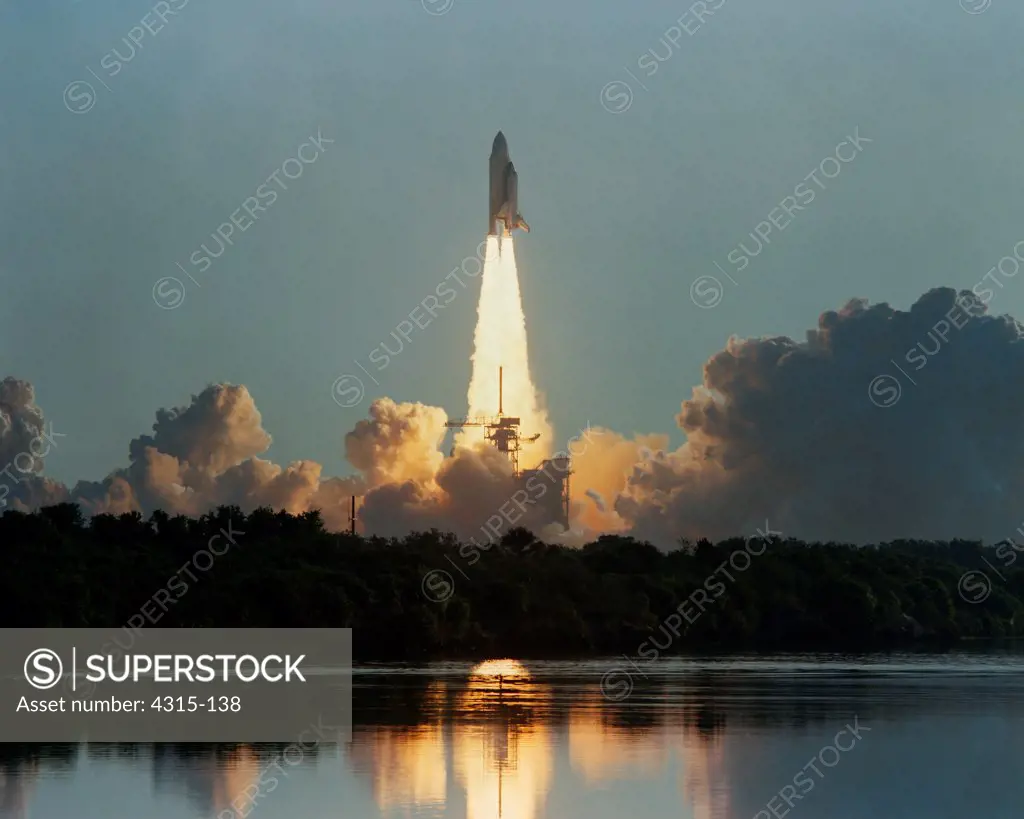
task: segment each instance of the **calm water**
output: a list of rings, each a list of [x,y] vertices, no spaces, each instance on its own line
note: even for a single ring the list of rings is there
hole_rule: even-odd
[[[0,789],[0,816],[22,819],[178,819],[237,815],[269,819],[448,817],[455,819],[746,819],[790,816],[802,819],[942,818],[1021,819],[1024,809],[1024,655],[1009,652],[864,657],[802,656],[668,661],[631,668],[632,680],[608,670],[630,666],[623,662],[445,664],[363,669],[356,675],[355,726],[351,745],[280,757],[280,749],[261,747],[157,746],[42,746],[28,749],[5,746]]]

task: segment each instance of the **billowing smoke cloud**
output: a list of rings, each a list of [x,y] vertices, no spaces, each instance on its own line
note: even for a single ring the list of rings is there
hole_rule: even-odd
[[[1018,324],[1009,317],[991,317],[975,296],[944,288],[928,292],[907,312],[854,300],[837,312],[825,312],[803,343],[787,338],[733,339],[704,365],[704,386],[695,389],[676,419],[688,441],[675,452],[659,453],[635,467],[614,507],[635,534],[663,544],[678,536],[719,538],[754,531],[769,519],[774,530],[809,539],[867,542],[909,537],[944,539],[964,537],[1000,540],[1011,535],[1024,516],[1022,400],[1024,396],[1024,349]]]
[[[584,539],[608,532],[627,532],[630,524],[617,513],[612,502],[626,487],[628,478],[636,465],[651,456],[651,451],[664,450],[668,444],[668,435],[642,435],[629,440],[607,428],[591,427],[580,442],[570,447],[573,467],[572,484],[578,499],[573,505],[574,526],[582,530]],[[589,497],[591,501],[583,501],[584,497]]]
[[[209,386],[185,407],[158,411],[152,434],[139,436],[129,444],[129,465],[96,482],[81,481],[71,490],[35,475],[42,465],[34,461],[21,464],[32,478],[22,477],[16,508],[27,509],[71,498],[90,514],[136,512],[148,515],[156,509],[195,516],[221,505],[236,505],[247,512],[262,506],[297,514],[319,508],[329,529],[347,529],[351,495],[361,496],[360,520],[365,533],[400,536],[412,530],[443,529],[483,542],[519,524],[541,532],[551,524],[551,505],[531,500],[508,521],[502,517],[481,535],[481,527],[521,490],[507,459],[488,445],[462,449],[447,459],[441,449],[447,430],[444,410],[419,404],[398,404],[385,397],[372,402],[368,416],[345,436],[345,454],[360,474],[346,478],[323,478],[320,464],[303,460],[283,467],[259,457],[273,442],[246,387],[221,384]],[[3,453],[13,458],[45,429],[42,412],[34,403],[31,385],[9,379],[4,384]]]
[[[472,538],[479,545],[491,544],[512,527],[524,527],[553,541],[561,535],[563,528],[557,522],[560,512],[558,470],[550,468],[546,473],[539,472],[527,481],[515,478],[509,459],[487,444],[481,443],[472,448],[459,446],[449,458],[442,459],[432,482],[410,480],[380,484],[367,493],[361,511],[361,518],[368,532],[392,536],[433,529],[452,532],[464,539]],[[409,441],[408,450],[413,452],[420,447]]]
[[[45,424],[43,412],[35,403],[34,389],[30,383],[9,377],[0,382],[0,511],[7,507],[23,511],[63,501],[67,496],[66,489],[58,483],[41,476],[45,458],[61,435]]]
[[[0,464],[12,463],[19,454],[27,453],[27,460],[18,466],[19,472],[34,474],[42,470],[42,463],[30,447],[33,441],[44,433],[44,420],[42,411],[35,403],[34,391],[31,384],[9,377],[0,382]]]
[[[667,452],[667,435],[639,435],[628,439],[606,428],[590,427],[567,448],[573,459],[572,532],[562,531],[557,484],[534,472],[532,485],[514,476],[508,459],[484,442],[444,455],[446,413],[440,408],[379,398],[343,440],[356,476],[327,478],[313,460],[281,466],[260,457],[272,443],[247,388],[228,384],[209,386],[185,408],[159,411],[152,433],[131,441],[129,465],[98,482],[81,482],[70,490],[41,476],[43,458],[20,457],[21,480],[9,489],[14,508],[28,508],[72,497],[91,513],[163,510],[195,515],[221,504],[235,504],[248,511],[262,505],[297,513],[319,508],[329,529],[347,529],[350,495],[360,495],[360,528],[368,534],[395,535],[436,528],[483,543],[518,525],[546,539],[576,544],[604,532],[626,532],[668,548],[679,538],[720,538],[753,533],[769,521],[773,530],[808,539],[872,542],[904,537],[1005,539],[1024,519],[1024,423],[1024,348],[1020,325],[1009,317],[992,317],[974,295],[938,288],[924,295],[908,312],[857,300],[824,314],[802,342],[788,338],[732,339],[705,364],[702,382],[675,419],[687,438],[680,448]],[[13,462],[46,429],[29,384],[9,378],[0,384],[0,463]]]
[[[365,474],[368,485],[372,487],[409,481],[421,484],[431,484],[442,464],[443,455],[440,449],[446,430],[447,417],[443,410],[419,404],[397,404],[386,397],[371,404],[369,420],[358,421],[354,430],[346,435],[346,454],[350,463]]]
[[[227,385],[219,385],[207,389],[195,397],[188,408],[158,411],[153,436],[143,435],[130,444],[130,455],[132,462],[141,459],[145,450],[152,449],[189,464],[194,470],[211,475],[217,475],[266,450],[273,440],[262,428],[260,415],[246,388]]]
[[[296,514],[319,508],[329,528],[340,529],[347,527],[350,495],[362,493],[364,484],[357,478],[322,478],[320,465],[312,461],[296,461],[285,468],[259,457],[273,441],[262,427],[261,417],[246,387],[220,383],[209,387],[191,400],[189,407],[158,411],[152,435],[142,435],[129,445],[130,465],[99,482],[79,482],[69,495],[91,514],[138,511],[148,515],[156,509],[191,515],[199,515],[219,505],[236,505],[247,512],[261,506]]]

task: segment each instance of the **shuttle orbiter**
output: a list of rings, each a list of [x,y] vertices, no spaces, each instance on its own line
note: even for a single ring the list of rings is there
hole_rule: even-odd
[[[529,232],[529,227],[518,210],[518,178],[513,164],[510,159],[507,142],[503,134],[500,130],[494,140],[489,162],[490,186],[488,235],[498,235],[497,226],[498,220],[504,224],[503,236],[510,236],[512,230],[519,228]]]

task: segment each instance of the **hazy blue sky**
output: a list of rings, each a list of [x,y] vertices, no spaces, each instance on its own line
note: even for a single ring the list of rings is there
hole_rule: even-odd
[[[150,429],[156,408],[183,405],[211,381],[247,384],[274,439],[273,460],[318,459],[330,474],[345,473],[342,439],[368,405],[343,410],[332,400],[331,383],[367,357],[484,237],[488,150],[495,131],[504,129],[520,176],[520,204],[534,231],[517,242],[534,372],[562,441],[589,420],[622,431],[673,431],[680,402],[701,379],[701,364],[732,335],[804,334],[822,312],[857,296],[906,308],[933,285],[972,286],[1024,236],[1022,56],[1019,46],[1024,6],[1004,0],[971,15],[955,0],[728,0],[698,28],[686,2],[587,0],[457,0],[445,15],[429,15],[419,0],[191,0],[156,33],[135,34],[142,48],[114,75],[101,65],[157,4],[148,0],[0,0],[0,173],[0,374],[30,380],[54,428],[67,436],[47,459],[47,474],[67,481],[100,477],[127,462],[128,440]],[[478,279],[381,372],[371,393],[443,406],[452,416],[464,413]],[[189,256],[317,130],[334,141],[204,275],[189,264]],[[741,274],[725,257],[857,127],[870,142]],[[695,277],[717,275],[715,261],[735,276],[718,307],[701,310],[689,297]],[[666,56],[665,33],[681,16],[691,30],[649,77],[637,65],[648,48]],[[630,110],[613,116],[601,104],[601,88],[615,80],[629,81],[635,94]],[[185,301],[172,311],[154,304],[153,283],[167,275],[186,281]],[[79,79],[98,90],[92,110],[72,114],[61,95]],[[990,310],[1022,314],[1023,278],[996,295]]]

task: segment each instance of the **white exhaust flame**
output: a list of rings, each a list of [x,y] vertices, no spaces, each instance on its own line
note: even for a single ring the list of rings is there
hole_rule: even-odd
[[[473,368],[468,394],[469,415],[471,419],[496,416],[499,410],[499,367],[503,373],[503,393],[502,408],[505,415],[521,418],[521,434],[524,440],[519,466],[525,469],[534,467],[551,454],[552,430],[529,370],[527,336],[512,237],[489,236],[487,242],[472,360]],[[456,437],[456,446],[471,447],[485,439],[482,427],[465,427]],[[536,442],[528,443],[525,439],[540,434]]]

